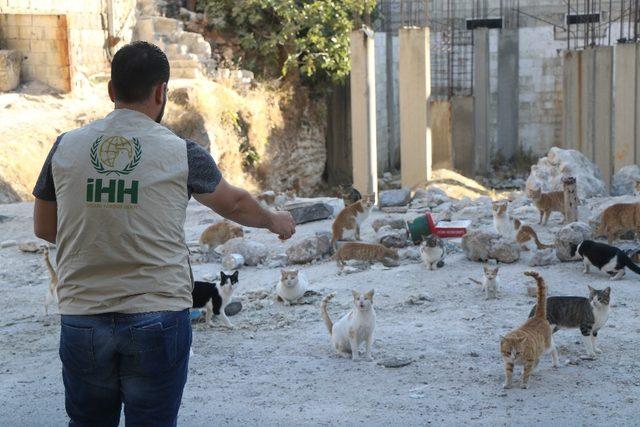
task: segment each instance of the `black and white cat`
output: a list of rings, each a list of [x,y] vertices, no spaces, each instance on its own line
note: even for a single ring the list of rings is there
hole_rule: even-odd
[[[205,318],[207,326],[212,327],[213,325],[212,318],[213,314],[220,316],[223,323],[229,328],[235,327],[228,319],[225,309],[231,300],[233,293],[238,282],[238,271],[233,272],[230,276],[221,271],[221,279],[220,284],[202,281],[195,281],[192,293],[193,303],[193,308],[206,308]]]
[[[612,280],[619,280],[625,275],[625,266],[640,275],[640,269],[627,255],[624,251],[610,245],[589,240],[586,240],[578,245],[571,245],[571,255],[575,258],[582,258],[584,265],[583,273],[588,274],[592,266],[610,275]]]
[[[423,261],[429,270],[435,270],[436,268],[440,268],[444,266],[444,259],[446,254],[446,250],[444,244],[440,238],[434,234],[425,237],[420,248],[420,254]]]
[[[547,319],[554,328],[554,333],[560,329],[571,328],[579,328],[583,337],[584,343],[588,358],[594,358],[596,353],[601,353],[601,351],[596,345],[596,339],[599,330],[603,327],[607,320],[609,313],[611,288],[609,287],[603,290],[597,290],[588,285],[589,293],[589,298],[573,296],[556,296],[547,298]],[[530,313],[529,317],[533,316],[535,312],[535,305]]]

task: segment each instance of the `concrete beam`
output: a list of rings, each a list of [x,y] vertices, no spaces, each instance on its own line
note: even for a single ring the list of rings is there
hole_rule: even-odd
[[[639,162],[636,144],[640,142],[640,137],[636,141],[635,128],[640,119],[636,117],[636,109],[638,109],[638,102],[639,85],[637,80],[640,76],[638,71],[639,51],[635,44],[617,44],[615,48],[615,134],[615,146],[614,169],[617,173],[623,167]]]
[[[362,30],[351,31],[350,37],[351,61],[351,75],[350,79],[351,101],[352,158],[353,176],[353,184],[356,189],[363,194],[377,194],[377,160],[376,137],[376,111],[375,88],[374,39],[370,37]]]
[[[595,53],[594,99],[595,105],[593,121],[594,125],[594,138],[593,142],[594,152],[594,161],[599,168],[608,187],[610,187],[613,172],[612,149],[613,140],[612,135],[613,84],[613,48],[608,46],[601,46],[594,49]]]
[[[564,52],[563,59],[563,116],[562,120],[563,126],[563,140],[562,144],[565,149],[580,149],[581,143],[580,120],[580,77],[581,52],[570,50]]]
[[[473,95],[474,100],[473,119],[475,158],[475,173],[484,175],[488,173],[489,169],[489,136],[488,131],[489,127],[490,93],[490,62],[489,31],[486,27],[473,30],[474,52]]]
[[[453,168],[468,177],[473,177],[475,168],[474,157],[473,115],[474,101],[473,97],[464,97],[459,96],[451,98],[451,129],[453,153]]]
[[[400,28],[399,33],[399,85],[401,148],[401,179],[403,187],[408,188],[424,183],[430,178],[432,158],[430,129],[428,127],[428,105],[431,91],[430,70],[429,28]]]
[[[498,86],[497,101],[498,105],[497,130],[497,143],[498,149],[506,159],[511,159],[516,152],[519,142],[518,130],[519,84],[519,29],[500,29],[498,37],[498,75],[497,82]]]
[[[582,135],[581,139],[582,143],[580,150],[589,160],[594,161],[596,156],[594,155],[595,149],[594,145],[595,137],[595,106],[596,102],[595,95],[595,66],[596,52],[594,48],[586,48],[582,53],[582,58],[580,70],[580,82],[581,86],[580,91],[580,128]]]

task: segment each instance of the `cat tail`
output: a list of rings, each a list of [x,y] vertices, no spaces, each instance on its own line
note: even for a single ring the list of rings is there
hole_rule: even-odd
[[[330,335],[332,335],[333,323],[329,316],[327,309],[328,302],[332,300],[335,297],[336,293],[332,293],[327,295],[322,299],[321,304],[321,311],[322,315],[325,325],[327,328]]]
[[[543,278],[535,271],[528,271],[523,274],[535,278],[537,285],[537,300],[535,312],[533,317],[546,319],[547,305],[547,300],[546,296],[547,292],[546,285]]]
[[[43,255],[44,261],[51,278],[51,282],[50,289],[53,289],[58,281],[58,278],[56,273],[50,261],[49,255],[49,251],[48,247],[45,246],[43,251]]]
[[[622,259],[624,265],[637,274],[640,274],[640,267],[633,262],[624,252],[620,252],[618,256],[618,257]]]
[[[516,218],[514,219],[513,220],[514,228],[517,232],[519,230],[522,224],[520,220]]]
[[[553,245],[544,244],[538,239],[537,235],[534,235],[534,241],[538,249],[544,249],[553,248],[556,246],[552,244]]]

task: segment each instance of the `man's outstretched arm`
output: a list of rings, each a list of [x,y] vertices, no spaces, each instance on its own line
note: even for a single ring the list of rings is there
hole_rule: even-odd
[[[295,232],[295,222],[289,212],[275,212],[265,208],[245,190],[231,185],[224,178],[223,177],[212,193],[193,194],[193,197],[202,204],[210,208],[221,216],[245,226],[260,228],[265,228],[277,235],[284,240],[290,238]]]

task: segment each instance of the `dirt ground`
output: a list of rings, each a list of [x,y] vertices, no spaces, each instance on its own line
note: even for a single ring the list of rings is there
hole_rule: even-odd
[[[526,295],[526,287],[534,282],[521,274],[529,268],[522,262],[501,267],[500,300],[485,301],[479,287],[468,278],[481,279],[481,265],[467,260],[461,252],[449,255],[443,268],[430,273],[419,262],[406,260],[399,267],[388,269],[377,266],[363,272],[338,276],[335,264],[327,259],[302,268],[313,289],[321,293],[338,292],[329,309],[334,320],[350,308],[350,290],[375,288],[374,305],[378,316],[372,362],[355,362],[335,355],[319,313],[319,301],[287,307],[270,299],[257,299],[252,291],[273,289],[279,275],[278,268],[246,267],[241,270],[238,295],[245,307],[233,320],[236,330],[194,324],[193,356],[179,420],[183,426],[248,425],[637,425],[640,419],[640,325],[639,321],[640,277],[629,272],[623,281],[611,282],[601,273],[583,276],[580,263],[566,263],[537,268],[547,281],[551,295],[587,295],[587,284],[600,289],[612,285],[612,307],[609,319],[599,336],[604,353],[592,362],[578,359],[583,350],[578,330],[566,330],[555,334],[562,366],[552,369],[550,356],[544,356],[527,389],[502,390],[504,375],[498,347],[500,335],[524,322],[534,299]],[[49,280],[40,255],[22,253],[15,247],[0,249],[0,290],[4,303],[0,315],[0,426],[45,426],[66,424],[60,362],[58,356],[59,316],[44,316],[42,304]],[[0,214],[10,217],[0,224],[0,240],[32,240],[31,203],[0,205]],[[214,215],[193,203],[189,209],[186,231],[188,241],[193,241]],[[260,230],[252,230],[248,235],[280,252],[288,245]],[[330,220],[300,226],[294,240],[330,228]],[[193,266],[196,279],[214,275],[221,269],[218,264],[198,264]],[[389,369],[378,364],[391,358],[408,359],[410,365]],[[383,214],[375,212],[364,227],[364,240],[374,239],[370,221]],[[552,218],[553,227],[558,227],[560,217]],[[514,375],[518,386],[521,370]]]

